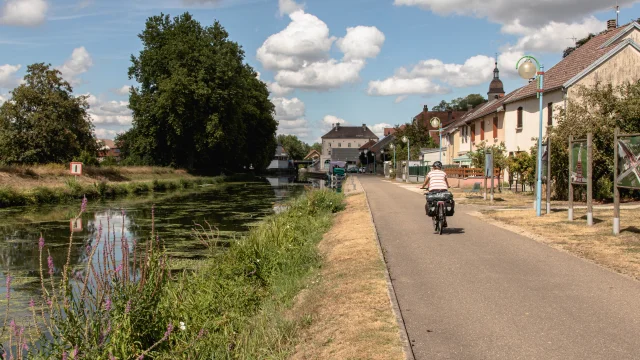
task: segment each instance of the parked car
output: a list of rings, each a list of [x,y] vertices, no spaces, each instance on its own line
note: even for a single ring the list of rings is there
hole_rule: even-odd
[[[366,172],[366,168],[365,167],[361,167],[359,170],[360,173],[365,173]]]
[[[358,173],[359,171],[358,167],[355,166],[351,166],[347,168],[347,172],[350,173]]]

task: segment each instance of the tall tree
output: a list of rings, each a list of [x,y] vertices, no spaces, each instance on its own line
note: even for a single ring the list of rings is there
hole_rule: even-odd
[[[93,133],[93,126],[87,111],[89,107],[85,96],[72,96],[73,89],[70,84],[62,78],[60,72],[43,63],[28,66],[24,83],[13,90],[11,98],[0,107],[0,161],[7,163],[29,164],[67,162],[85,152],[95,157],[97,145]]]
[[[282,145],[289,155],[291,159],[297,160],[301,160],[308,154],[310,150],[310,146],[300,140],[294,135],[284,135],[282,134],[277,136],[277,142]]]
[[[454,99],[449,103],[443,100],[437,105],[432,108],[433,111],[445,111],[449,110],[458,111],[468,111],[468,105],[475,107],[487,101],[482,95],[478,94],[470,94],[465,97],[461,97]]]
[[[315,150],[319,152],[320,153],[322,153],[322,145],[320,143],[316,142],[311,146],[312,151],[313,150]]]
[[[130,106],[133,112],[133,126],[126,138],[130,143],[128,148],[131,156],[151,164],[177,166],[192,169],[240,169],[252,165],[257,168],[263,168],[267,166],[275,151],[275,131],[278,125],[273,116],[275,107],[268,99],[269,94],[265,84],[258,79],[254,70],[243,62],[245,54],[238,44],[228,39],[228,34],[217,21],[211,26],[203,27],[188,12],[172,19],[167,15],[154,16],[147,20],[145,29],[139,36],[144,46],[138,57],[132,56],[128,75],[141,85],[131,91]]]
[[[411,153],[411,160],[417,160],[420,154],[420,148],[437,148],[436,144],[430,135],[427,127],[425,127],[422,121],[416,121],[415,124],[406,124],[405,128],[397,127],[394,135],[395,138],[394,143],[396,147],[397,161],[407,160],[407,145],[401,139],[405,136],[407,136],[409,143],[409,149]]]

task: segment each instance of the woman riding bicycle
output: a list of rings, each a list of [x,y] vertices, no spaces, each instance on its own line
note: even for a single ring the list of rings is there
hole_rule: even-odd
[[[428,187],[428,192],[431,193],[446,192],[451,187],[448,183],[446,172],[442,171],[442,163],[439,161],[435,161],[432,166],[433,170],[426,175],[425,181],[420,188],[423,189],[427,189]],[[425,204],[425,209],[427,216],[429,213],[429,203]],[[446,219],[444,225],[446,228]]]

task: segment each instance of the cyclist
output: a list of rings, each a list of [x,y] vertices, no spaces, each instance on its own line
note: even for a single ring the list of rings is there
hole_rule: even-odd
[[[426,175],[425,181],[420,188],[423,189],[428,189],[428,193],[446,192],[451,187],[449,186],[446,174],[442,169],[442,163],[439,161],[435,161],[432,166],[433,170]],[[428,216],[429,203],[425,204],[425,211]],[[446,219],[444,225],[446,228]]]

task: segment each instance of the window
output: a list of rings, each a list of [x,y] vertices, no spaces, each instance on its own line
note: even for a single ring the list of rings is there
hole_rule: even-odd
[[[480,125],[480,140],[483,141],[484,141],[485,130],[484,121],[485,120],[481,120],[478,124]]]
[[[471,142],[474,143],[475,143],[475,129],[476,125],[475,123],[471,125]]]
[[[338,143],[338,147],[341,147],[341,143]]]
[[[331,150],[329,150],[328,153],[328,155],[331,155]]]
[[[496,139],[498,138],[498,118],[496,115],[493,119],[493,138]]]
[[[332,147],[332,143],[329,143],[329,147],[331,148]]]
[[[348,147],[351,148],[351,143],[348,143]]]
[[[519,107],[517,110],[517,129],[522,129],[523,125],[523,107]]]
[[[548,126],[552,126],[553,124],[553,103],[548,103],[548,107],[547,111],[548,113],[548,117],[547,122]]]

